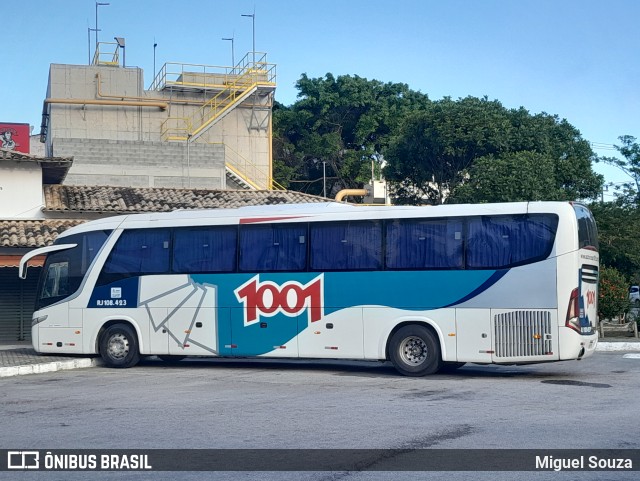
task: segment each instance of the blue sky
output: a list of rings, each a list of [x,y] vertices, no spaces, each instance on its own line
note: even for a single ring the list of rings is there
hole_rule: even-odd
[[[241,16],[255,11],[256,51],[267,52],[269,61],[277,64],[277,100],[288,105],[296,100],[295,82],[304,71],[310,76],[353,74],[371,79],[405,83],[435,100],[444,97],[486,96],[501,101],[507,108],[524,106],[532,113],[546,112],[566,119],[580,130],[584,138],[598,145],[612,146],[620,135],[629,134],[640,138],[640,33],[640,1],[634,0],[305,0],[236,0],[231,3],[211,0],[107,0],[111,5],[99,7],[100,41],[113,41],[114,36],[126,37],[126,65],[143,67],[146,87],[152,80],[154,38],[156,43],[156,70],[165,62],[223,65],[231,63],[231,43],[220,39],[233,36],[236,61],[252,48],[252,20]],[[38,132],[50,63],[88,64],[87,28],[95,26],[95,0],[34,0],[5,6],[3,13],[3,68],[0,77],[0,121],[31,123]],[[624,181],[627,177],[613,169],[596,166],[612,182]],[[616,155],[610,148],[595,150],[601,155]]]

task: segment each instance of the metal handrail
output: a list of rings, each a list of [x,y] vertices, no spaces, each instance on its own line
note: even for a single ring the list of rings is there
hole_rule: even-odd
[[[226,77],[223,81],[222,90],[207,101],[187,119],[181,118],[168,118],[161,126],[161,134],[164,140],[185,140],[191,136],[197,136],[216,119],[228,111],[253,89],[263,85],[268,86],[275,86],[275,64],[267,64],[266,59],[266,53],[257,62],[247,62],[248,55],[243,58],[233,70],[238,73]],[[185,136],[171,135],[168,131],[168,122],[173,120],[183,123],[178,130],[184,132]],[[183,83],[185,75],[201,75],[197,73],[182,71],[181,76]],[[180,64],[196,67],[211,68],[215,67],[190,64]],[[201,87],[205,84],[190,82],[190,86],[197,85]],[[166,76],[166,64],[162,69],[165,73],[162,77]],[[206,84],[211,87],[217,84]],[[165,79],[163,85],[167,85]]]
[[[263,188],[270,190],[286,190],[284,187],[275,181],[269,172],[264,170],[227,145],[223,143],[225,150],[225,164],[229,164],[234,168],[234,172],[245,180],[255,184],[255,181],[250,180],[260,177],[266,177],[268,183]],[[241,160],[241,164],[231,162],[229,156],[226,155],[228,150]],[[249,172],[253,172],[254,176],[253,177],[249,176]],[[241,174],[238,173],[239,170]]]
[[[256,165],[234,149],[223,142],[202,142],[211,145],[219,145],[223,146],[225,154],[225,166],[244,181],[258,189],[277,190],[287,190],[282,185],[276,182],[268,171],[261,168]],[[266,185],[257,183],[254,179],[260,177],[267,179]],[[237,159],[233,160],[229,153],[232,153]],[[249,176],[248,172],[252,173],[253,177]]]
[[[249,67],[256,65],[264,66],[263,70],[272,70],[274,75],[270,81],[274,81],[275,77],[275,64],[270,64],[266,62],[266,53],[256,52],[259,57],[254,63],[252,59],[253,53],[249,52],[234,66],[220,66],[199,64],[168,62],[164,64],[154,78],[148,90],[161,90],[168,86],[176,86],[211,87],[226,86],[224,80],[228,80],[229,77],[242,75]],[[208,82],[207,80],[215,80],[220,76],[224,77],[223,83]],[[195,82],[186,81],[185,78],[201,79],[201,82]]]
[[[93,65],[100,65],[119,66],[119,47],[117,43],[113,42],[99,42],[96,47],[93,60]],[[100,51],[100,46],[106,46],[108,45],[115,46],[115,50],[113,53],[109,52]],[[109,56],[112,58],[109,60],[102,60],[100,59],[105,56]]]

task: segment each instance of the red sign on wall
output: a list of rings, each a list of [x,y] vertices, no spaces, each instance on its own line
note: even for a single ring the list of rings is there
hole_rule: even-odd
[[[29,124],[5,123],[0,123],[0,148],[10,150],[18,151],[26,154],[30,154],[30,131]]]

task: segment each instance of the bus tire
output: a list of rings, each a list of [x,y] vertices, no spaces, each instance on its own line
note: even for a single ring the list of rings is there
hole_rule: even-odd
[[[389,342],[389,357],[396,370],[403,375],[417,377],[435,373],[442,367],[441,351],[440,346],[437,338],[432,331],[421,325],[413,324],[404,326],[394,333]]]
[[[107,328],[101,335],[99,346],[99,351],[102,358],[107,366],[117,368],[128,368],[137,364],[140,359],[137,336],[133,328],[125,324],[116,324]]]

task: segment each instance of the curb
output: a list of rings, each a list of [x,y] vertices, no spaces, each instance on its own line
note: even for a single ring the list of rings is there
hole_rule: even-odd
[[[73,359],[69,360],[27,365],[6,367],[0,367],[0,378],[31,374],[35,374],[67,370],[94,367],[102,364],[95,358],[86,358],[84,359]]]
[[[596,347],[596,351],[612,352],[623,351],[640,351],[640,342],[598,342]]]

